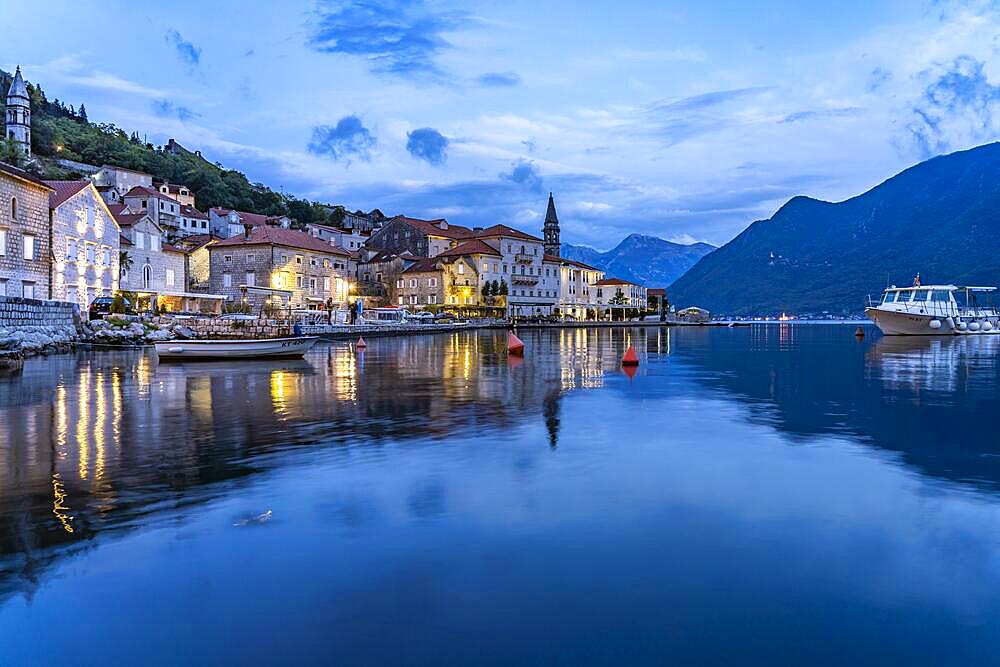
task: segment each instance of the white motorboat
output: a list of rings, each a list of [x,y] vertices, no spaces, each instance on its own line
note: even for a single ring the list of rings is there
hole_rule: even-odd
[[[886,289],[880,302],[870,301],[865,313],[885,335],[972,335],[1000,333],[1000,312],[989,302],[996,287],[963,287],[952,285],[917,285],[900,288],[894,286]]]
[[[262,359],[302,357],[317,341],[318,337],[305,336],[301,337],[265,339],[197,340],[173,340],[154,343],[159,360],[235,359]]]

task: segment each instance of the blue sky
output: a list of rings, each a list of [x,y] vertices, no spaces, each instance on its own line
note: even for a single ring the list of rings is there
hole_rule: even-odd
[[[797,193],[836,201],[858,193],[922,158],[994,140],[1000,132],[1000,9],[992,2],[691,2],[553,2],[457,3],[408,0],[241,2],[89,2],[50,0],[41,6],[21,2],[4,8],[7,30],[0,66],[8,70],[20,63],[27,78],[67,103],[85,103],[92,121],[112,122],[161,144],[170,137],[279,190],[323,201],[476,225],[502,222],[530,230],[541,226],[548,191],[555,191],[565,240],[607,249],[633,231],[683,241],[726,242],[755,220],[767,217]]]

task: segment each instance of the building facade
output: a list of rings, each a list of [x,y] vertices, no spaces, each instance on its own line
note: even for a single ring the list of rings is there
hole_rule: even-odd
[[[31,119],[30,100],[26,86],[18,65],[6,98],[5,136],[16,143],[18,147],[27,157],[31,158]]]
[[[239,236],[244,234],[245,227],[273,226],[283,229],[291,229],[291,219],[284,215],[273,216],[239,211],[218,207],[213,207],[208,211],[210,232],[222,238],[230,238]]]
[[[604,271],[580,262],[549,256],[554,261],[558,261],[560,268],[560,286],[559,309],[562,315],[577,319],[595,319],[599,317],[601,308],[597,300],[597,292],[594,284],[604,279]]]
[[[173,198],[183,206],[195,207],[195,193],[190,190],[187,186],[169,183],[168,181],[155,184],[157,190],[163,194]]]
[[[125,194],[136,187],[152,188],[153,180],[151,175],[143,172],[109,165],[104,165],[91,177],[95,185],[107,203],[120,203]]]
[[[380,228],[373,232],[367,242],[367,246],[373,249],[398,253],[408,251],[416,257],[433,257],[463,241],[474,237],[473,231],[465,227],[450,224],[444,219],[424,220],[402,216],[396,216],[385,221]]]
[[[162,241],[162,231],[148,213],[122,213],[115,216],[124,239],[121,249],[127,259],[120,269],[120,289],[146,295],[168,295],[186,292],[186,261],[184,251]]]
[[[209,234],[209,215],[195,208],[193,204],[187,204],[181,203],[180,208],[180,225],[178,232],[178,237]]]
[[[304,232],[266,225],[246,228],[243,235],[222,240],[208,246],[210,267],[210,292],[227,296],[232,302],[245,303],[254,311],[268,303],[276,306],[298,308],[315,308],[322,304],[347,306],[352,282],[349,253],[321,241]]]
[[[604,278],[594,283],[597,305],[605,312],[620,308],[645,310],[647,306],[647,296],[645,287],[622,279],[613,278]]]
[[[496,225],[475,232],[476,237],[496,249],[500,256],[499,271],[495,273],[500,280],[508,284],[507,311],[509,316],[551,316],[558,307],[560,292],[560,261],[550,256],[546,258],[543,240],[505,225]]]
[[[164,235],[164,239],[175,237],[180,231],[180,203],[171,197],[151,187],[143,186],[136,186],[125,193],[122,200],[129,210],[135,213],[142,213],[148,215]]]
[[[53,189],[28,172],[0,162],[0,295],[42,299],[49,298],[51,258],[49,212],[49,198]]]
[[[46,181],[53,191],[50,197],[51,239],[51,255],[50,296],[54,299],[75,303],[85,309],[98,296],[112,296],[119,287],[119,255],[121,234],[119,225],[90,180],[73,181]]]

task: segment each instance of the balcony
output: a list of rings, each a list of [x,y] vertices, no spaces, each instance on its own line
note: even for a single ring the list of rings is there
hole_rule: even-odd
[[[511,278],[511,284],[528,285],[536,285],[539,281],[539,277],[531,275],[512,275]]]
[[[535,256],[527,253],[516,253],[514,257],[515,262],[529,264],[533,262]]]

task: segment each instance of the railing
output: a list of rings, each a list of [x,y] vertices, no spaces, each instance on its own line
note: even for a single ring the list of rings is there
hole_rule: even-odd
[[[515,262],[522,263],[532,263],[535,256],[527,253],[515,253]]]
[[[539,277],[530,275],[515,275],[511,277],[511,282],[515,284],[536,285],[539,281]]]

